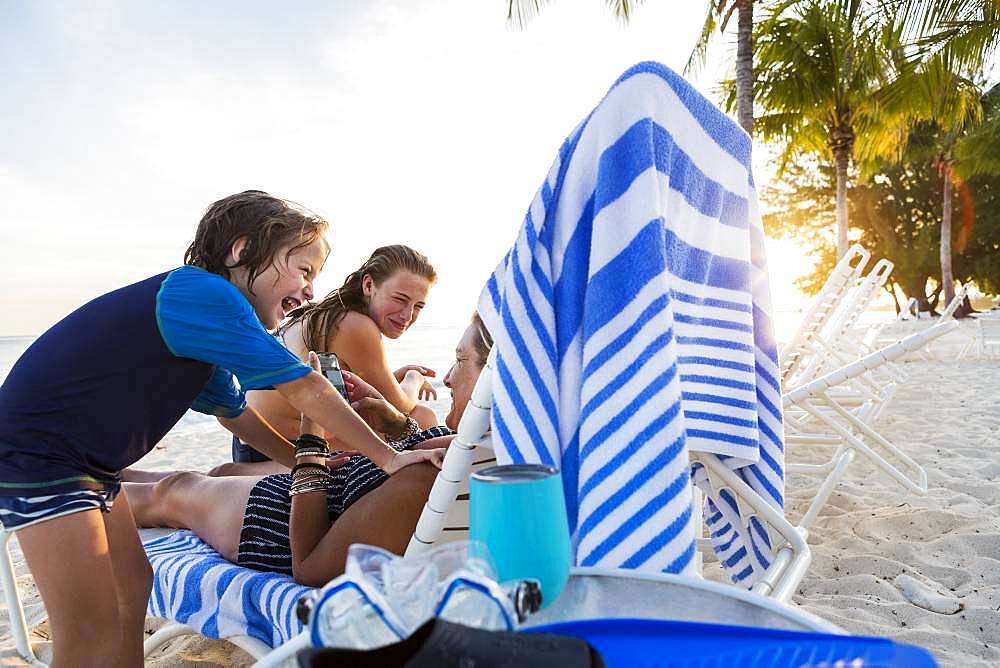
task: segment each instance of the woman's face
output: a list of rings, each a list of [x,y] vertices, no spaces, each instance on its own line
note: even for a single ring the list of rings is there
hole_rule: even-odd
[[[456,360],[445,376],[443,382],[451,390],[452,404],[450,411],[445,419],[445,425],[451,429],[456,430],[462,415],[471,397],[473,389],[483,368],[475,349],[474,343],[480,335],[475,325],[471,323],[460,340],[456,350]]]
[[[362,280],[362,289],[368,301],[367,315],[377,324],[381,332],[388,338],[395,339],[402,335],[417,319],[425,305],[431,283],[425,278],[405,270],[397,270],[380,284],[376,284],[370,275],[365,275]]]
[[[313,297],[313,282],[325,263],[329,249],[322,238],[318,238],[311,243],[289,253],[291,246],[277,250],[271,265],[254,280],[251,293],[246,270],[242,267],[232,270],[230,280],[244,295],[253,307],[263,326],[269,330],[275,329],[287,313]],[[233,247],[234,261],[239,258],[245,240],[239,240]]]

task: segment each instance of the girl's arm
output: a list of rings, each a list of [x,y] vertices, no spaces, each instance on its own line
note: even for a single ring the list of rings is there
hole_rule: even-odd
[[[294,463],[294,450],[292,444],[278,433],[253,407],[247,406],[241,415],[235,418],[216,418],[224,427],[257,450],[283,465],[291,467]]]
[[[339,325],[336,335],[336,351],[342,360],[346,362],[350,370],[360,376],[377,390],[385,399],[402,412],[409,414],[417,404],[419,392],[424,382],[424,377],[414,370],[407,371],[402,382],[398,382],[389,366],[382,342],[382,336],[376,324],[365,315],[351,312],[347,314]]]

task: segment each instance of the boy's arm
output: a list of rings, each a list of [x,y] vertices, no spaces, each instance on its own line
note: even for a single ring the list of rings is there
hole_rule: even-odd
[[[283,437],[251,406],[247,406],[243,413],[234,418],[218,417],[218,421],[227,429],[255,449],[289,468],[295,464],[294,449],[293,445]]]

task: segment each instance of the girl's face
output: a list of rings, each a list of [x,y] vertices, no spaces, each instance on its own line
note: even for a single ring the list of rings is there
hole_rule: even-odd
[[[230,280],[244,295],[253,307],[263,326],[269,330],[274,330],[290,311],[313,298],[313,282],[325,263],[329,249],[322,238],[318,238],[311,243],[289,253],[290,246],[278,250],[271,265],[257,277],[253,284],[253,293],[249,289],[246,270],[242,268],[232,269]],[[232,246],[233,260],[238,259],[245,242],[241,240]]]
[[[425,305],[431,283],[425,278],[404,270],[397,270],[377,286],[372,277],[366,274],[362,280],[362,288],[368,304],[366,313],[378,326],[383,335],[392,339],[398,338],[415,322]]]
[[[461,339],[456,349],[456,360],[443,379],[444,385],[451,390],[452,400],[452,406],[445,420],[445,425],[451,429],[456,430],[462,415],[471,398],[472,392],[482,369],[475,348],[475,341],[480,336],[477,328],[474,324],[470,324]]]

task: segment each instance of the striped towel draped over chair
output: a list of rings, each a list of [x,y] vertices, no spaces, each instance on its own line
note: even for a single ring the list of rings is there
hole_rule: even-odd
[[[516,241],[483,290],[479,308],[497,346],[492,429],[499,462],[542,462],[561,467],[577,565],[691,573],[696,529],[692,522],[688,449],[720,454],[759,493],[779,508],[783,505],[783,460],[780,391],[762,232],[750,167],[751,142],[747,134],[673,71],[657,63],[642,63],[628,70],[563,145],[528,211]],[[718,554],[735,580],[749,584],[771,559],[766,534],[758,527],[742,525],[725,502],[709,508],[710,527]]]
[[[173,620],[188,625],[206,637],[217,639],[243,635],[256,639],[271,647],[276,647],[297,635],[304,628],[295,615],[297,600],[313,589],[295,583],[290,576],[247,569],[227,561],[190,531],[177,531],[166,536],[146,542],[144,546],[154,573],[154,584],[147,611],[149,615]]]

